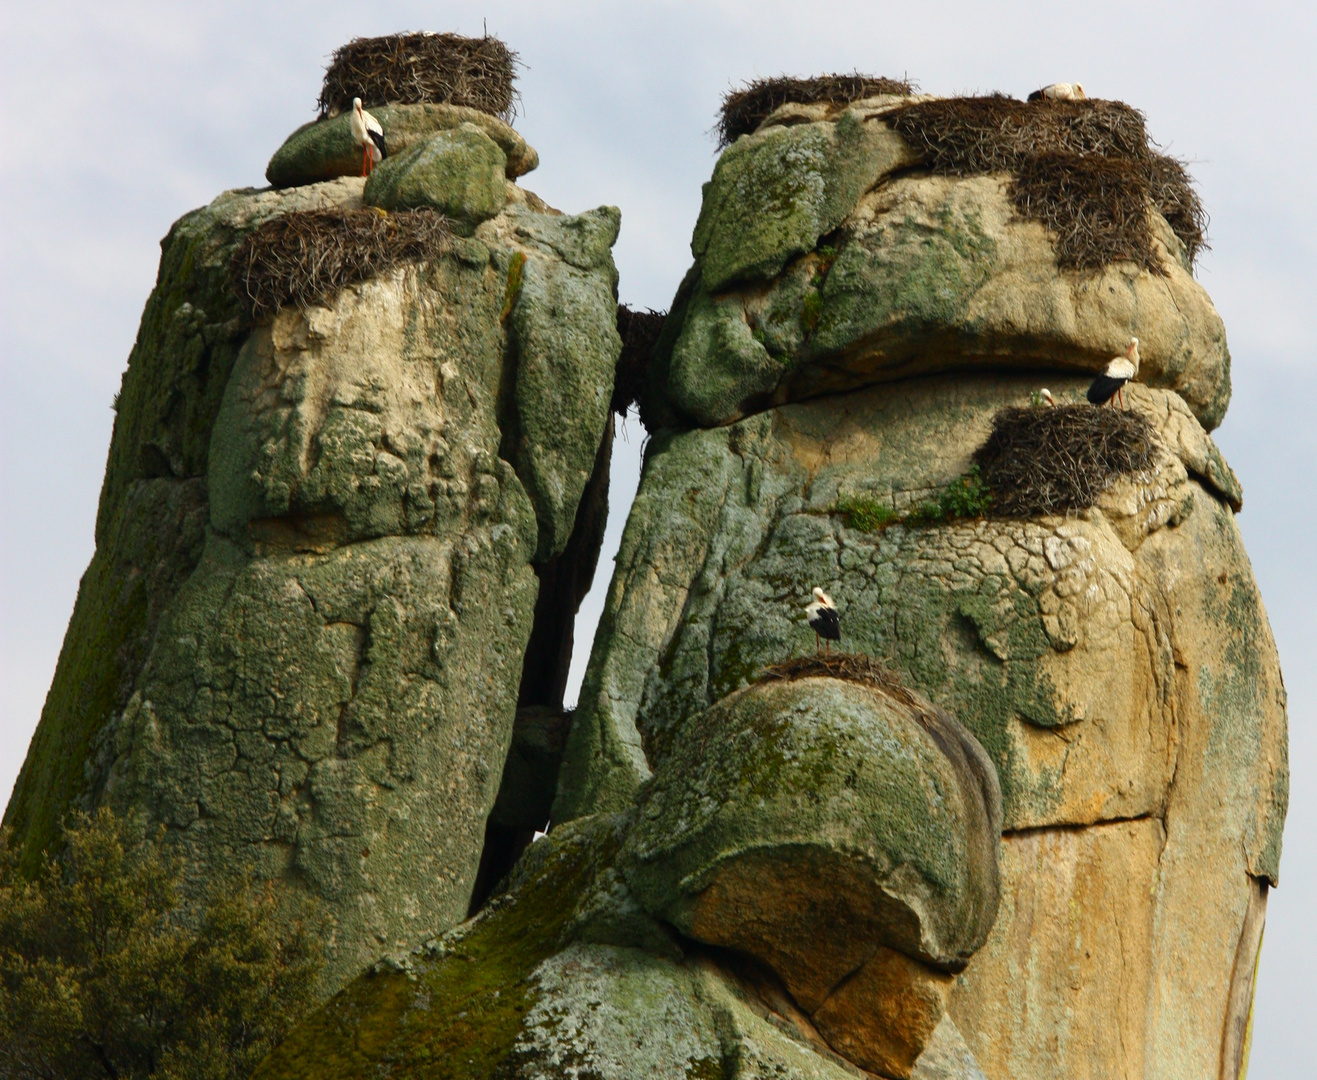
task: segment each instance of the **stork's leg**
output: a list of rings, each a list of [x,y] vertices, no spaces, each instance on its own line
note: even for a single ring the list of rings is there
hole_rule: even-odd
[[[820,638],[816,630],[816,655],[817,653],[820,642]]]

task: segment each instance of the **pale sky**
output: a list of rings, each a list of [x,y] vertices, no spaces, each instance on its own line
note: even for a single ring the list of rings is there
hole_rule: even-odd
[[[1235,401],[1217,439],[1245,485],[1242,528],[1275,630],[1290,697],[1292,793],[1279,888],[1272,893],[1257,1001],[1251,1080],[1317,1076],[1317,1001],[1309,982],[1317,961],[1317,638],[1311,629],[1317,586],[1308,552],[1317,492],[1310,455],[1317,447],[1306,404],[1317,396],[1317,338],[1311,298],[1317,297],[1316,7],[1310,4],[1109,2],[1098,4],[670,2],[378,3],[81,2],[0,0],[0,76],[8,132],[0,168],[3,265],[0,297],[0,736],[0,792],[8,794],[41,709],[78,584],[93,549],[93,525],[113,416],[110,409],[156,271],[159,241],[173,220],[227,188],[260,185],[268,157],[297,125],[311,118],[327,54],[350,37],[419,29],[480,33],[483,21],[523,56],[521,130],[544,163],[522,182],[554,205],[572,212],[611,202],[623,210],[617,255],[623,301],[664,309],[690,261],[689,237],[716,151],[710,131],[722,92],[751,76],[853,70],[912,78],[933,94],[1000,90],[1020,96],[1046,81],[1082,81],[1091,95],[1123,99],[1146,111],[1153,136],[1189,160],[1212,218],[1211,245],[1197,272],[1225,318],[1234,363]],[[636,476],[641,431],[633,420],[616,460],[611,522],[599,580],[578,625],[577,683]]]

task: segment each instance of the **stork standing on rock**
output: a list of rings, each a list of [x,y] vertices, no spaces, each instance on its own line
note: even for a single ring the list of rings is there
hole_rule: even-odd
[[[1027,100],[1033,102],[1045,99],[1049,100],[1072,101],[1085,100],[1086,96],[1081,83],[1054,83],[1046,86],[1029,94]]]
[[[1123,408],[1122,387],[1137,375],[1140,363],[1137,337],[1133,337],[1124,355],[1112,358],[1103,373],[1096,377],[1087,392],[1087,399],[1091,404],[1098,405],[1109,404],[1118,394]]]
[[[816,652],[817,652],[819,640],[823,639],[828,642],[827,651],[830,652],[830,641],[840,641],[840,626],[838,613],[829,596],[819,587],[814,587],[812,591],[815,600],[806,607],[808,625],[816,632]]]
[[[351,133],[355,142],[362,147],[363,155],[362,176],[368,176],[375,165],[388,156],[382,125],[371,114],[364,109],[360,98],[354,98],[350,121]]]

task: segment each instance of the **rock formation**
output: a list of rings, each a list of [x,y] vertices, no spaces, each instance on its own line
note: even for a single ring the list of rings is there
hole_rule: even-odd
[[[454,225],[446,254],[344,287],[322,303],[253,319],[233,295],[232,252],[265,221],[302,210],[361,208],[366,181],[349,176],[360,157],[341,153],[346,116],[298,131],[270,165],[278,190],[230,192],[180,220],[163,243],[161,268],[123,384],[98,523],[96,554],[84,581],[48,702],[5,819],[32,856],[50,844],[67,808],[104,802],[165,828],[198,890],[220,872],[243,870],[308,891],[332,913],[331,989],[389,949],[406,948],[466,917],[513,727],[528,639],[567,635],[599,550],[605,501],[616,327],[615,208],[562,216],[507,179],[535,165],[535,153],[504,123],[466,108],[420,104],[379,111],[397,155],[376,172],[365,195],[425,192]],[[560,710],[569,652],[535,671],[528,705]],[[562,564],[581,567],[584,577],[537,609],[540,575],[562,578]]]
[[[368,182],[339,178],[355,161],[340,117],[297,131],[270,165],[281,191],[230,193],[175,226],[124,385],[93,560],[38,735],[7,817],[30,848],[46,842],[61,806],[105,799],[164,824],[201,879],[230,860],[323,897],[338,918],[337,981],[383,956],[304,1023],[256,1074],[266,1080],[378,1076],[676,1078],[1237,1078],[1243,1061],[1267,888],[1276,882],[1287,788],[1284,688],[1266,618],[1234,520],[1243,493],[1209,435],[1229,404],[1229,357],[1220,318],[1194,276],[1192,193],[1147,145],[1139,115],[1115,103],[970,103],[967,111],[1049,123],[1061,149],[1028,149],[1084,197],[1085,177],[1122,178],[1138,198],[1138,229],[1115,221],[1090,266],[1056,232],[1067,205],[1022,203],[1023,166],[943,165],[913,131],[923,99],[902,92],[780,106],[725,150],[705,191],[689,271],[647,362],[626,367],[651,437],[575,717],[561,715],[564,630],[594,566],[616,350],[613,263],[616,211],[560,216],[512,183],[535,153],[484,114],[428,104],[377,110],[395,152]],[[1144,366],[1125,394],[1151,438],[1147,467],[1116,477],[1090,506],[1006,518],[977,496],[974,454],[1006,407],[1027,406],[1043,372],[1058,401],[1081,401],[1087,378],[1137,334]],[[325,304],[246,321],[224,291],[228,252],[264,218],[306,206],[356,206],[362,198],[388,213],[440,209],[452,223],[451,253],[344,288]],[[817,584],[838,602],[845,653],[814,658],[803,607]],[[482,903],[552,799],[553,826]]]

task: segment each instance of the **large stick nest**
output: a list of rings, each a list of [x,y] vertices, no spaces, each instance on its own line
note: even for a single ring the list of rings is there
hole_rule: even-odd
[[[339,289],[387,271],[400,264],[437,258],[449,251],[451,232],[446,218],[436,211],[423,209],[386,213],[374,208],[290,212],[265,222],[243,240],[233,255],[230,269],[235,293],[256,318],[288,305],[307,306],[323,303]]]
[[[454,34],[408,33],[371,38],[357,38],[336,50],[327,69],[318,105],[322,118],[350,110],[354,97],[360,97],[367,107],[388,104],[450,104],[475,108],[510,122],[515,116],[517,96],[514,85],[519,57],[496,37],[469,38]]]
[[[1010,407],[996,413],[988,440],[973,454],[982,479],[991,491],[993,516],[1025,518],[1088,508],[1119,477],[1146,472],[1152,465],[1156,447],[1153,431],[1146,418],[1139,412],[1082,404],[1049,407]]]
[[[1126,258],[1156,272],[1163,269],[1154,254],[1146,210],[1149,204],[1159,209],[1184,245],[1191,264],[1205,247],[1207,216],[1183,163],[1153,149],[1142,113],[1124,103],[1105,100],[1024,102],[1002,95],[924,101],[899,107],[887,117],[895,130],[920,151],[933,173],[959,176],[1003,172],[1015,174],[1012,194],[1018,214],[1039,221],[1055,232],[1058,264],[1067,269],[1092,269]]]
[[[879,95],[908,95],[914,92],[914,85],[907,79],[897,79],[856,74],[831,74],[802,79],[783,76],[755,80],[724,96],[717,130],[720,149],[728,146],[740,136],[754,131],[774,110],[787,103],[812,104],[822,102],[839,105]]]
[[[611,407],[616,414],[624,417],[632,405],[640,403],[646,386],[653,348],[663,328],[667,313],[649,309],[639,310],[620,304],[617,310],[617,328],[622,341],[622,350],[616,365],[613,397]]]

